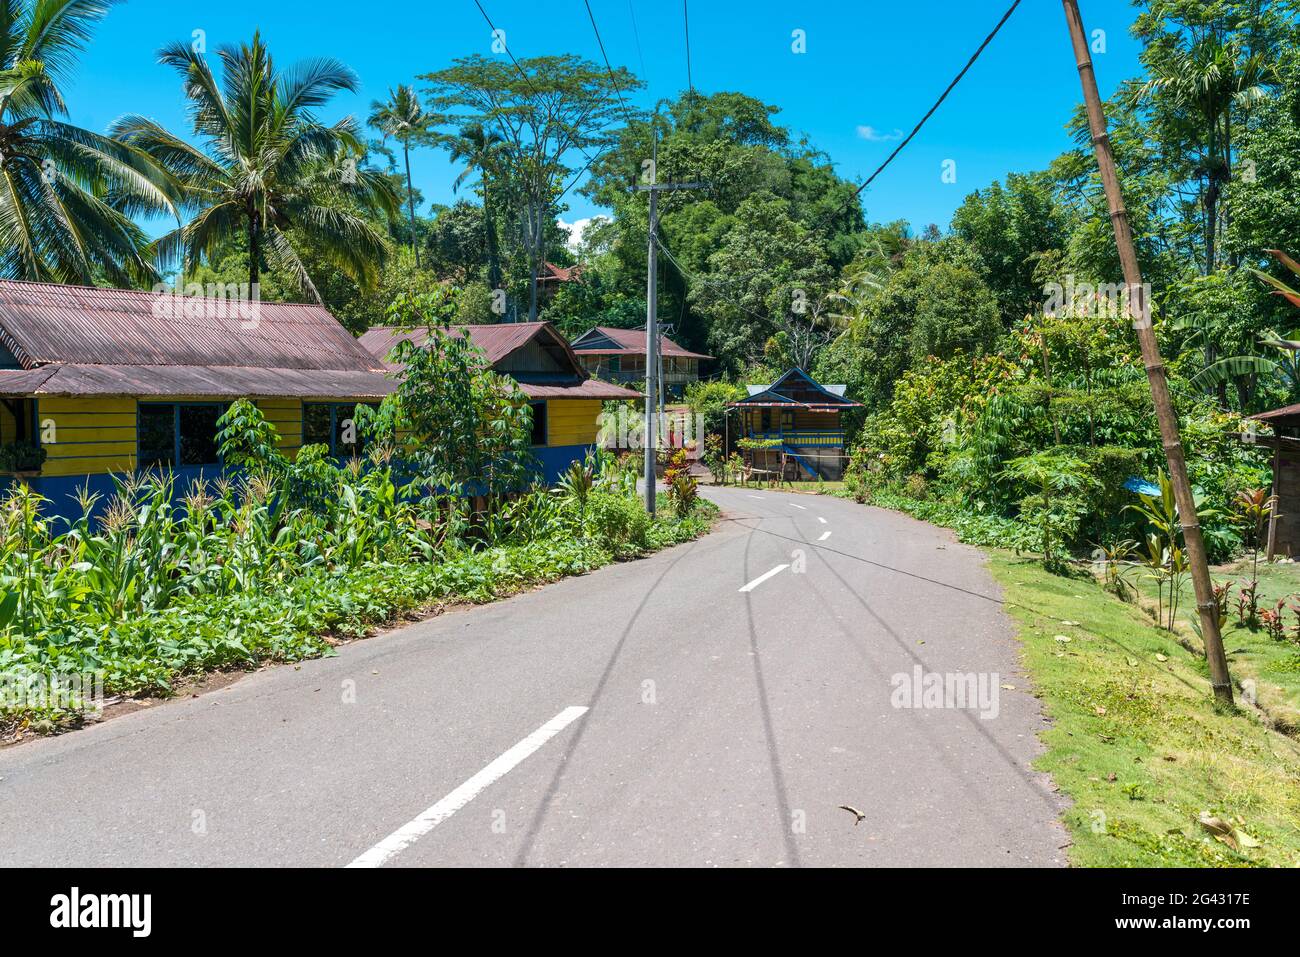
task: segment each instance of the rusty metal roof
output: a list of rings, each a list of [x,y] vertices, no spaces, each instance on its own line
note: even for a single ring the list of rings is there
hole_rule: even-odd
[[[590,379],[565,338],[548,322],[533,322],[454,326],[444,329],[448,334],[459,338],[463,330],[468,333],[471,342],[485,353],[493,366],[535,338],[544,337],[550,346],[561,353],[572,374],[569,378],[549,376],[550,381],[528,381],[511,372],[522,392],[532,399],[552,398],[629,400],[641,397],[641,393],[615,385]],[[402,340],[424,345],[430,336],[427,329],[405,330],[392,327],[374,327],[360,337],[360,343],[382,360]],[[401,367],[387,362],[387,368],[395,370]]]
[[[1252,419],[1278,424],[1289,425],[1294,423],[1290,420],[1300,420],[1300,404],[1295,404],[1253,415]]]
[[[564,399],[578,399],[627,400],[642,398],[642,393],[598,380],[591,379],[575,384],[543,384],[523,382],[518,383],[520,390],[531,399],[545,399],[549,398]]]
[[[460,337],[462,328],[468,332],[471,342],[485,353],[489,362],[494,365],[539,335],[545,333],[568,353],[577,373],[585,375],[564,338],[547,322],[453,325],[443,330],[450,335]],[[401,341],[410,341],[422,346],[429,340],[428,329],[405,330],[394,327],[373,327],[359,338],[360,344],[381,360]]]
[[[83,364],[52,364],[36,370],[0,370],[0,396],[122,396],[179,396],[199,398],[381,398],[395,390],[397,383],[380,372],[363,369],[304,369],[233,366],[158,366]]]
[[[578,355],[646,355],[646,333],[644,329],[621,329],[612,327],[596,326],[574,340],[573,349]],[[662,337],[661,352],[663,356],[690,358],[707,360],[713,357],[688,350],[666,337]],[[614,343],[614,347],[584,347],[581,340],[593,335],[603,337]]]
[[[379,370],[379,364],[323,306],[263,302],[243,303],[230,299],[173,296],[151,292],[0,280],[0,342],[28,369],[49,363],[81,365],[195,367],[231,366],[272,370]]]

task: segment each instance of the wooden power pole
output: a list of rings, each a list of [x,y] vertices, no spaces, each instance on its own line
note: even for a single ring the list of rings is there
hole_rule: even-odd
[[[1128,311],[1137,332],[1143,361],[1147,373],[1177,505],[1197,602],[1204,646],[1216,699],[1232,704],[1233,689],[1225,655],[1205,549],[1181,443],[1178,422],[1171,402],[1165,370],[1151,322],[1151,308],[1143,282],[1108,134],[1106,118],[1098,88],[1090,50],[1077,0],[1062,0],[1084,95],[1094,150],[1104,186],[1127,290]]]

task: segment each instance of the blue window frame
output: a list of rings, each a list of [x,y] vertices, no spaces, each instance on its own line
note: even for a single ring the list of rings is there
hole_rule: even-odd
[[[217,420],[229,408],[229,403],[197,403],[139,402],[137,408],[137,464],[142,470],[155,467],[172,468],[215,465],[221,465],[217,437]]]

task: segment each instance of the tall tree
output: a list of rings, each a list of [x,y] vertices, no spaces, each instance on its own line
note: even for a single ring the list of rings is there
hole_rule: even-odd
[[[411,246],[417,270],[420,265],[415,213],[415,195],[411,177],[410,150],[412,142],[427,134],[429,119],[413,89],[406,85],[398,85],[395,91],[390,88],[388,101],[373,101],[368,123],[382,132],[385,137],[392,136],[402,144],[407,188],[407,202],[411,231]]]
[[[62,121],[67,112],[59,87],[98,23],[105,17],[114,0],[0,0],[0,277],[89,284],[104,279],[120,286],[158,278],[146,254],[148,238],[130,216],[143,212],[165,212],[176,216],[175,195],[151,160],[133,148]]]
[[[1218,267],[1218,241],[1224,225],[1220,199],[1232,178],[1236,143],[1253,107],[1260,103],[1277,80],[1274,66],[1280,46],[1294,12],[1287,12],[1285,3],[1263,0],[1245,3],[1222,0],[1146,0],[1147,9],[1136,22],[1134,32],[1145,43],[1141,57],[1148,79],[1129,88],[1130,103],[1141,108],[1167,168],[1179,170],[1182,178],[1195,184],[1197,204],[1202,208],[1203,271],[1207,276]]]
[[[365,288],[372,288],[389,251],[385,235],[367,218],[357,214],[348,202],[393,216],[399,207],[393,186],[381,173],[357,164],[363,153],[354,120],[349,116],[327,127],[313,113],[339,91],[356,92],[356,74],[333,58],[312,59],[280,73],[258,33],[249,44],[220,48],[224,82],[217,80],[202,53],[179,41],[160,50],[159,61],[181,73],[194,133],[204,144],[198,148],[144,116],[128,115],[115,122],[112,132],[119,140],[152,156],[173,177],[192,220],[155,241],[154,248],[160,264],[192,264],[215,257],[230,240],[242,236],[247,248],[250,285],[257,286],[263,262],[290,275],[303,291],[318,302],[322,299],[292,240],[295,235],[305,238],[319,254]]]
[[[624,98],[643,84],[624,68],[612,72],[574,55],[536,57],[519,61],[493,60],[477,55],[456,60],[452,67],[419,77],[431,84],[427,92],[431,106],[439,112],[439,126],[457,132],[477,123],[501,136],[524,248],[529,268],[530,320],[538,317],[538,277],[543,263],[547,239],[568,179],[576,172],[569,160],[574,152],[585,154],[589,161],[617,140],[617,120],[628,113]]]
[[[470,178],[477,175],[482,205],[483,227],[486,245],[489,287],[495,290],[501,288],[502,278],[499,244],[495,214],[497,194],[492,190],[492,180],[500,178],[505,159],[503,152],[505,141],[501,135],[479,123],[470,123],[455,136],[446,136],[441,141],[450,154],[453,163],[464,162],[465,168],[453,182],[453,191],[457,191]]]

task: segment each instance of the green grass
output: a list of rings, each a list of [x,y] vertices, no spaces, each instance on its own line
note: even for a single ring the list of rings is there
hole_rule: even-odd
[[[1004,588],[1008,614],[1019,623],[1025,661],[1052,725],[1041,737],[1048,750],[1036,763],[1074,803],[1063,817],[1072,834],[1071,863],[1081,866],[1300,866],[1300,741],[1270,728],[1252,709],[1226,710],[1214,704],[1203,659],[1160,629],[1141,610],[1106,593],[1090,578],[1049,574],[1034,559],[992,549],[989,568]],[[1231,822],[1247,838],[1236,847],[1212,837],[1198,822],[1202,811]],[[1246,639],[1231,632],[1230,651]],[[1240,671],[1243,654],[1234,654],[1234,669]]]
[[[1251,629],[1239,624],[1236,603],[1239,584],[1252,578],[1251,563],[1248,559],[1212,569],[1212,577],[1216,583],[1228,582],[1234,585],[1223,636],[1232,674],[1238,683],[1246,682],[1257,703],[1281,728],[1294,734],[1300,730],[1300,641],[1296,637],[1300,616],[1289,606],[1300,605],[1300,565],[1290,563],[1268,564],[1261,561],[1258,567],[1259,610],[1272,609],[1280,599],[1289,599],[1283,612],[1288,634],[1287,640],[1279,641],[1269,638],[1263,629]],[[1181,586],[1176,626],[1183,639],[1201,647],[1192,625],[1195,614],[1195,599],[1190,581]],[[1145,599],[1144,606],[1154,613],[1157,596],[1156,582],[1151,575],[1140,574],[1130,578]]]

